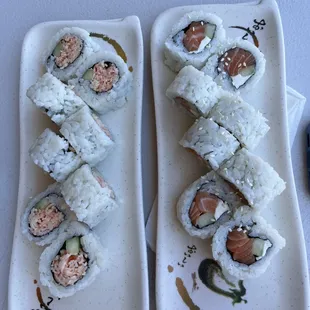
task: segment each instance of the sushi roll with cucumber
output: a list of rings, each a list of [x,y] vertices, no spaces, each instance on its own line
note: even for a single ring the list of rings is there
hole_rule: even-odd
[[[45,191],[39,194],[30,200],[25,210],[22,215],[21,222],[21,228],[22,232],[29,240],[34,242],[38,245],[43,246],[49,244],[56,239],[62,226],[69,220],[74,218],[74,217],[63,197],[60,190],[60,183],[55,183],[47,187]]]
[[[53,178],[58,182],[64,181],[68,176],[71,173],[81,166],[83,162],[81,158],[77,155],[74,149],[67,140],[60,136],[55,133],[49,129],[45,129],[43,133],[39,136],[32,146],[29,151],[30,156],[35,164],[42,168],[46,172]]]
[[[172,70],[176,72],[180,71],[184,66],[191,65],[198,69],[202,68],[208,58],[221,46],[226,34],[222,24],[222,20],[217,16],[213,14],[202,12],[204,11],[193,11],[188,13],[187,13],[174,25],[170,34],[166,40],[164,46],[165,64]]]
[[[107,251],[102,246],[97,236],[87,226],[87,225],[74,221],[67,224],[61,233],[53,243],[46,248],[41,255],[39,264],[40,280],[41,284],[47,287],[52,295],[59,298],[68,297],[73,295],[77,292],[84,289],[90,285],[101,271],[105,268],[107,259]]]
[[[219,263],[223,270],[227,271],[231,275],[241,280],[258,277],[266,271],[272,259],[281,249],[285,247],[285,239],[260,216],[255,213],[249,211],[249,207],[241,207],[234,215],[232,219],[218,228],[213,237],[212,244],[212,251],[214,259]]]
[[[92,55],[86,60],[76,73],[77,77],[69,81],[69,84],[73,86],[75,93],[79,96],[94,110],[99,114],[103,114],[123,107],[128,100],[128,96],[132,86],[132,75],[123,59],[114,53],[102,51]]]
[[[235,186],[242,194],[246,200],[248,205],[249,205],[256,210],[261,210],[267,206],[277,195],[280,195],[286,186],[284,181],[280,177],[276,171],[266,162],[259,157],[242,148],[233,156],[221,166],[218,172],[223,178]]]
[[[191,151],[211,169],[216,170],[227,160],[233,156],[240,147],[240,145],[236,138],[228,131],[224,128],[220,126],[210,119],[201,118],[196,121],[184,135],[180,142],[183,147]]]
[[[82,158],[83,161],[93,166],[104,160],[114,147],[114,142],[110,132],[106,126],[101,121],[98,116],[94,113],[86,106],[85,106],[64,121],[60,129],[61,134],[66,138],[73,147],[78,155]]]
[[[86,30],[76,27],[70,28],[63,28],[51,39],[48,47],[43,57],[43,62],[47,71],[62,81],[67,81],[75,75],[78,68],[93,54],[99,51],[99,45],[92,40],[89,33]]]
[[[95,226],[100,222],[107,218],[113,210],[117,209],[118,205],[115,199],[115,195],[112,189],[95,168],[91,168],[88,164],[83,166],[70,175],[66,181],[62,185],[61,191],[66,202],[70,208],[76,215],[79,221],[86,223],[91,228]]]
[[[254,149],[258,145],[260,141],[266,134],[270,128],[267,124],[267,120],[263,117],[261,113],[257,111],[239,96],[224,91],[219,101],[212,109],[208,116],[210,118],[215,122],[227,130],[239,141],[241,145],[250,150]]]
[[[238,195],[238,191],[231,185],[223,179],[215,172],[210,172],[193,183],[186,189],[180,197],[177,204],[177,217],[188,234],[203,239],[212,237],[218,228],[230,219],[235,210],[244,204],[242,197]]]
[[[181,106],[187,110],[192,116],[197,117],[201,116],[206,117],[212,108],[218,101],[221,95],[221,91],[215,82],[208,76],[203,73],[192,66],[186,66],[180,71],[174,80],[168,88],[166,92],[167,97],[172,100],[176,104]]]
[[[252,90],[262,77],[265,71],[265,65],[266,61],[264,56],[255,45],[248,41],[240,39],[231,40],[231,39],[226,42],[224,46],[218,49],[215,54],[210,57],[202,69],[203,72],[213,78],[215,82],[216,82],[226,90],[235,92]]]
[[[28,98],[32,100],[35,105],[50,117],[52,121],[58,125],[61,125],[65,119],[86,105],[81,98],[76,95],[72,89],[63,83],[51,74],[46,72],[43,76],[38,79],[36,83],[27,90],[27,94]]]

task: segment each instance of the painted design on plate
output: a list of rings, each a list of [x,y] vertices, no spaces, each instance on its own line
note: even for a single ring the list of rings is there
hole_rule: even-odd
[[[175,282],[177,289],[177,290],[183,301],[188,307],[191,310],[200,310],[200,306],[199,308],[193,301],[188,292],[188,291],[185,286],[182,279],[178,277],[177,277]]]
[[[36,308],[32,308],[31,310],[38,310],[42,309],[47,310],[52,310],[49,306],[53,303],[54,299],[53,297],[49,296],[47,297],[48,301],[46,303],[43,299],[43,298],[40,287],[38,285],[36,288],[36,296],[38,301],[40,305],[40,309]],[[38,283],[36,279],[32,282],[35,284],[37,284]],[[60,298],[57,299],[60,300]]]
[[[228,28],[233,28],[242,30],[246,32],[243,36],[242,39],[244,40],[248,40],[249,35],[250,35],[256,47],[259,47],[259,41],[256,35],[256,33],[255,31],[263,30],[266,25],[266,23],[265,19],[263,19],[259,21],[256,20],[258,19],[254,19],[253,23],[254,23],[251,27],[235,26],[231,26]],[[255,30],[252,30],[253,29]]]
[[[197,249],[198,248],[194,245],[190,246],[187,246],[187,249],[185,253],[184,251],[184,255],[182,261],[177,263],[178,265],[179,266],[183,268],[184,266],[188,261],[188,259],[192,257],[192,255],[196,253]]]
[[[192,291],[193,292],[196,290],[200,289],[199,288],[197,281],[197,276],[196,272],[194,272],[191,274],[193,282]]]

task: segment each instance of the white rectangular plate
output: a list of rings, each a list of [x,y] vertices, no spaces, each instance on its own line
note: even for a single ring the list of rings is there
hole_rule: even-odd
[[[287,128],[287,115],[285,101],[285,69],[283,35],[279,12],[275,0],[264,0],[258,3],[231,5],[204,5],[173,8],[161,14],[157,19],[153,27],[151,42],[153,82],[155,100],[158,148],[159,198],[157,248],[157,309],[270,309],[306,309],[309,305],[309,296],[308,273],[304,241],[292,170]],[[257,279],[244,281],[245,292],[241,291],[237,282],[235,287],[225,284],[216,273],[215,269],[211,269],[217,286],[225,290],[226,297],[207,288],[199,277],[198,269],[202,261],[207,258],[212,258],[210,242],[190,237],[182,228],[176,217],[175,205],[179,196],[187,186],[206,172],[205,168],[194,156],[178,145],[178,141],[194,121],[181,110],[173,105],[165,96],[165,91],[176,75],[164,65],[163,48],[164,41],[173,25],[182,15],[193,10],[202,10],[216,14],[222,18],[228,37],[244,36],[246,31],[229,26],[240,26],[255,32],[259,42],[259,47],[266,56],[266,72],[262,81],[244,99],[260,110],[269,121],[271,129],[255,151],[260,156],[274,167],[288,184],[284,193],[273,201],[262,214],[286,239],[287,245],[273,261],[267,272]],[[233,293],[231,289],[237,290],[243,296],[238,300],[237,293]],[[250,35],[246,35],[248,40],[252,40]],[[233,306],[233,297],[235,297],[235,306]]]
[[[122,109],[103,116],[102,121],[110,128],[117,145],[113,152],[98,168],[116,192],[116,196],[121,200],[121,206],[107,221],[98,225],[94,230],[99,236],[104,247],[108,248],[109,254],[107,270],[102,272],[91,286],[72,297],[59,300],[55,298],[49,306],[50,309],[148,309],[147,261],[146,254],[142,198],[141,160],[140,147],[142,99],[143,64],[143,44],[139,18],[132,16],[123,19],[107,21],[62,21],[43,23],[35,26],[27,34],[23,44],[21,60],[20,103],[20,178],[17,215],[11,264],[9,290],[9,309],[20,310],[40,309],[40,304],[36,295],[36,290],[39,285],[38,262],[42,249],[29,242],[21,235],[20,226],[20,216],[29,198],[43,191],[47,185],[53,182],[48,176],[44,175],[42,170],[35,166],[29,157],[28,150],[38,135],[47,127],[56,128],[48,118],[34,106],[26,96],[26,91],[37,79],[42,73],[41,56],[51,37],[61,28],[77,26],[83,28],[88,31],[107,35],[118,42],[126,53],[128,60],[128,66],[133,66],[133,88],[127,105]],[[49,291],[41,286],[42,297],[45,303],[51,301]],[[96,39],[104,48],[113,51],[113,47],[101,39]]]

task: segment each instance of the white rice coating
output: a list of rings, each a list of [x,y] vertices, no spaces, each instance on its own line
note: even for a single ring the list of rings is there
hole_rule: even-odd
[[[98,52],[100,48],[98,44],[93,41],[86,30],[76,27],[71,28],[67,27],[62,29],[53,36],[50,40],[48,47],[43,56],[43,63],[45,66],[47,71],[59,79],[63,81],[67,81],[75,75],[78,68],[94,53]],[[74,62],[64,69],[61,69],[57,67],[54,61],[54,57],[51,56],[54,50],[58,43],[62,38],[65,34],[70,34],[74,35],[78,37],[83,41],[84,45],[80,55]]]
[[[240,145],[236,138],[225,129],[214,122],[210,119],[206,119],[202,117],[195,121],[195,122],[185,134],[179,143],[184,147],[194,150],[204,161],[211,169],[216,170],[227,160],[233,156],[238,149],[239,149]]]
[[[266,61],[264,55],[255,45],[248,41],[244,40],[240,38],[234,39],[227,39],[226,43],[219,48],[214,55],[211,56],[207,61],[205,65],[201,70],[207,75],[213,78],[215,82],[225,90],[233,92],[247,92],[251,90],[260,80],[264,74]],[[227,51],[237,47],[246,50],[252,54],[256,60],[256,67],[255,72],[245,83],[245,84],[237,89],[232,85],[231,80],[227,73],[223,71],[219,73],[217,70],[219,57],[223,55]]]
[[[94,110],[98,113],[103,114],[112,110],[116,110],[124,106],[127,102],[129,93],[132,87],[132,73],[128,69],[127,65],[120,56],[110,52],[105,51],[101,51],[90,56],[83,64],[76,73],[77,77],[69,81],[69,84],[73,86],[75,93],[79,96]],[[113,85],[112,89],[106,92],[98,93],[91,89],[90,86],[91,81],[83,79],[84,73],[95,64],[102,61],[110,62],[116,65],[119,71],[119,80]]]
[[[278,195],[280,195],[285,188],[285,183],[274,169],[266,162],[259,157],[243,148],[221,166],[218,172],[223,178],[235,185],[235,186],[243,195],[248,202],[254,209],[261,210]]]
[[[104,160],[113,148],[115,143],[112,139],[108,134],[108,129],[103,130],[98,124],[95,120],[89,108],[85,106],[65,120],[60,129],[61,134],[65,137],[84,161],[92,166],[93,166]]]
[[[95,233],[90,230],[86,225],[75,221],[73,221],[66,225],[55,241],[45,249],[41,255],[39,264],[40,280],[41,284],[47,287],[53,296],[60,298],[72,296],[77,292],[86,288],[93,282],[98,274],[105,268],[107,260],[107,250],[104,249]],[[81,236],[81,244],[83,251],[87,253],[89,261],[88,264],[88,268],[84,277],[74,284],[75,285],[64,287],[56,282],[51,271],[51,263],[67,240],[76,236]]]
[[[111,211],[115,210],[118,206],[115,200],[113,191],[107,183],[103,189],[100,185],[92,173],[92,171],[89,165],[83,165],[83,166],[70,175],[69,177],[62,185],[61,191],[67,204],[76,215],[79,221],[84,222],[92,228],[105,219],[109,215]]]
[[[175,97],[180,97],[184,99],[191,105],[195,107],[194,110],[198,109],[200,115],[194,115],[197,117],[202,116],[206,117],[210,111],[213,106],[217,103],[220,97],[222,92],[214,81],[208,76],[203,73],[192,66],[183,67],[174,80],[168,88],[166,92],[167,97],[171,99],[174,102]]]
[[[225,29],[223,28],[222,21],[219,17],[213,14],[202,11],[193,11],[188,13],[187,13],[174,25],[170,34],[166,40],[164,46],[165,64],[173,71],[177,72],[181,70],[184,66],[191,65],[198,69],[202,68],[208,58],[222,45],[226,35]],[[216,25],[216,28],[214,36],[211,42],[207,45],[203,51],[197,54],[195,53],[191,54],[184,47],[182,42],[174,42],[173,37],[185,28],[190,25],[194,21],[202,21]]]
[[[49,129],[45,129],[44,131],[37,139],[30,149],[29,154],[35,164],[39,166],[58,182],[64,181],[70,173],[77,169],[83,162],[81,158],[69,149],[69,143],[63,138],[59,136]]]
[[[239,197],[234,188],[227,182],[223,179],[216,173],[216,172],[212,171],[207,174],[203,176],[190,185],[183,193],[180,197],[177,204],[177,216],[187,233],[191,236],[197,237],[203,239],[209,238],[213,236],[217,229],[222,225],[229,220],[235,210],[243,204],[240,195]],[[208,193],[215,195],[223,201],[227,203],[230,209],[230,213],[221,216],[217,221],[212,224],[200,229],[192,225],[191,220],[189,216],[189,210],[198,190],[203,186],[207,189]]]
[[[280,236],[277,230],[273,228],[260,216],[254,212],[250,212],[248,207],[239,208],[239,209],[231,220],[219,227],[213,237],[212,244],[212,251],[214,259],[219,263],[221,267],[231,275],[239,279],[243,280],[251,278],[256,278],[265,272],[274,256],[283,248],[285,247],[286,242],[284,238]],[[243,264],[233,260],[231,255],[227,249],[226,245],[227,237],[230,231],[236,227],[241,226],[248,226],[252,228],[248,235],[254,237],[260,237],[263,239],[268,239],[272,245],[267,251],[265,256],[261,259],[250,265]]]
[[[236,95],[225,92],[224,91],[218,103],[214,106],[209,115],[212,120],[230,132],[245,147],[251,150],[255,148],[266,134],[270,128],[267,124],[267,121],[258,110],[257,111],[240,97]]]
[[[36,83],[27,90],[27,94],[28,98],[32,100],[35,105],[50,117],[52,121],[56,123],[57,125],[61,125],[65,119],[77,111],[85,105],[82,99],[75,94],[72,89],[63,83],[51,74],[46,72],[43,76],[38,79]]]

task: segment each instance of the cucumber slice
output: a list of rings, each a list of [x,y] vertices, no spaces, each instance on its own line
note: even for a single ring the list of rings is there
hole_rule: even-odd
[[[85,80],[92,80],[93,76],[94,72],[93,74],[93,69],[89,69],[84,73],[83,78]]]
[[[53,49],[53,54],[55,57],[59,57],[61,52],[63,48],[63,47],[60,41],[56,46],[54,50]]]
[[[256,256],[258,260],[265,256],[266,253],[269,247],[270,248],[272,246],[271,242],[268,240],[264,240],[259,238],[255,238],[253,243],[252,254]]]
[[[47,198],[43,198],[42,200],[37,203],[34,207],[34,208],[39,209],[44,209],[48,204],[49,206],[49,200]]]
[[[205,27],[205,35],[212,40],[213,39],[216,28],[217,27],[213,24],[209,24],[209,22]]]
[[[255,70],[255,66],[253,65],[246,67],[243,69],[239,71],[239,75],[240,74],[244,77],[249,76],[253,74],[254,74]]]
[[[77,255],[79,253],[80,247],[80,238],[78,237],[73,237],[73,238],[66,240],[65,244],[67,252],[73,255]]]
[[[215,220],[213,214],[209,213],[204,213],[206,214],[201,215],[198,220],[197,222],[197,226],[200,228],[202,228],[211,224],[215,222]]]

